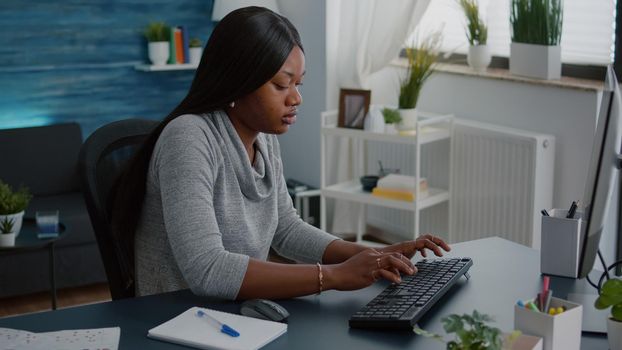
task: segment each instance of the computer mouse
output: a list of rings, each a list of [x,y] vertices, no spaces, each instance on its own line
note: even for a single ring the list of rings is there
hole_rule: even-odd
[[[240,312],[242,315],[261,319],[279,322],[286,322],[289,315],[288,311],[280,305],[272,301],[264,299],[254,299],[245,301],[241,305]]]

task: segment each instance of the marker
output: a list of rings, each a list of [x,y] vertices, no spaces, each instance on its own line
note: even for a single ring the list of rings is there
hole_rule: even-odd
[[[575,201],[573,201],[566,217],[566,218],[573,219],[577,208],[577,202]]]
[[[525,306],[525,305],[522,300],[518,300],[517,303],[517,304],[519,307],[524,308]]]
[[[542,215],[545,216],[549,216],[549,213],[544,209],[542,209],[541,212]]]
[[[531,310],[533,311],[540,312],[540,311],[535,305],[533,302],[529,301],[528,303],[527,301],[526,307]]]
[[[201,310],[199,310],[195,313],[197,317],[202,318],[206,320],[222,332],[232,337],[237,337],[241,334],[235,330],[227,325],[222,323],[213,317]]]

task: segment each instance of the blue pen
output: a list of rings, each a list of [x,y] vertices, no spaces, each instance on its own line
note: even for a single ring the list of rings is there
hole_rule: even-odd
[[[226,334],[232,337],[237,337],[241,334],[235,330],[227,325],[219,321],[213,317],[201,310],[198,310],[196,314],[197,317],[207,320],[218,329],[220,329],[221,332]]]
[[[518,300],[517,303],[517,304],[519,307],[524,308],[525,306],[525,305],[522,300]]]

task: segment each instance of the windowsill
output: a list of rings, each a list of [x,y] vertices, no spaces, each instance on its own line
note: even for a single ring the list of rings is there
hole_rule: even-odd
[[[581,79],[563,76],[560,80],[550,80],[536,79],[518,76],[510,74],[509,70],[497,68],[489,68],[483,72],[476,72],[466,65],[445,63],[439,63],[434,70],[445,73],[485,78],[518,82],[522,83],[581,90],[597,92],[602,91],[604,83],[598,80]],[[393,66],[405,68],[408,65],[406,59],[401,58],[390,62]]]

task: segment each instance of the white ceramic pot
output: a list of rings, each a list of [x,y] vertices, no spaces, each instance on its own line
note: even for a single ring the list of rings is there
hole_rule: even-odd
[[[191,64],[198,65],[200,62],[202,54],[202,50],[204,50],[200,47],[193,47],[189,48],[189,63]]]
[[[489,47],[486,45],[474,45],[469,47],[467,58],[468,65],[473,69],[478,72],[484,72],[489,65],[491,61],[491,55]]]
[[[13,214],[7,215],[0,215],[0,222],[5,220],[5,218],[11,221],[12,219],[13,223],[13,231],[17,237],[18,237],[22,226],[24,211],[21,211],[21,212]]]
[[[150,61],[155,65],[165,65],[169,58],[170,53],[169,48],[169,42],[163,41],[165,42],[148,42],[148,53]]]
[[[0,247],[11,247],[15,245],[16,234],[14,233],[10,233],[6,234],[0,233]]]
[[[411,129],[415,129],[417,124],[418,113],[416,108],[410,108],[408,109],[399,109],[400,117],[401,115],[402,120],[400,123],[400,129],[405,130]]]
[[[608,316],[607,325],[607,330],[609,345],[610,350],[622,350],[622,322],[616,321],[609,317]]]
[[[397,124],[391,123],[389,124],[385,124],[385,127],[384,132],[388,134],[397,134],[398,132],[396,125]]]
[[[561,46],[552,46],[518,43],[512,42],[510,54],[510,73],[512,74],[541,79],[560,79],[561,75]]]

